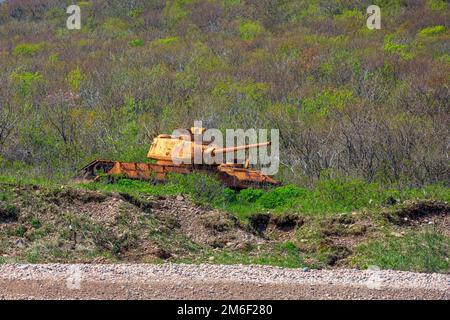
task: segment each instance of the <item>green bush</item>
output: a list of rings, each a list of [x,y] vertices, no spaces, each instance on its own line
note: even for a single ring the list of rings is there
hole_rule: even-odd
[[[12,80],[17,86],[17,90],[20,95],[26,96],[30,93],[32,88],[43,82],[43,76],[38,72],[28,72],[21,69],[23,68],[19,68],[19,69],[12,72],[10,76]]]
[[[251,21],[247,21],[247,22],[242,23],[239,28],[240,35],[241,39],[249,41],[250,40],[252,40],[259,34],[264,30],[262,26],[259,23]]]
[[[229,188],[225,188],[223,192],[224,203],[229,204],[235,202],[237,199],[236,192],[233,190]]]
[[[117,185],[122,186],[130,187],[131,186],[137,186],[139,183],[139,181],[127,179],[120,179],[117,181]]]
[[[25,44],[20,44],[16,46],[13,50],[13,55],[16,56],[32,56],[38,53],[43,50],[44,46],[40,43],[36,44],[29,44],[23,43]]]
[[[405,60],[409,60],[413,58],[413,54],[412,54],[409,46],[405,44],[399,44],[395,42],[394,43],[394,39],[395,35],[391,34],[387,36],[386,35],[384,42],[384,50],[390,53],[396,54],[400,56]]]
[[[41,226],[41,221],[37,218],[33,218],[31,222],[31,225],[34,227],[32,228],[39,229]]]
[[[133,47],[142,47],[144,45],[144,41],[141,39],[134,39],[130,41],[129,40],[129,45]]]
[[[225,188],[221,182],[214,176],[203,173],[192,173],[187,175],[179,174],[173,174],[169,175],[168,180],[170,184],[177,185],[181,189],[183,193],[189,194],[194,202],[201,204],[223,203],[224,199],[223,193]]]
[[[132,18],[136,18],[140,16],[143,12],[143,9],[141,8],[135,8],[131,10],[130,10],[127,15]]]
[[[25,227],[21,225],[19,226],[18,227],[14,229],[14,235],[17,237],[22,238],[25,234],[26,231],[27,233],[27,228],[25,228]]]
[[[77,92],[80,88],[82,83],[85,78],[80,68],[78,66],[77,68],[69,72],[68,76],[67,77],[67,81],[71,89]]]
[[[302,104],[302,113],[309,113],[318,114],[324,116],[328,114],[330,110],[343,110],[347,106],[353,103],[355,103],[356,99],[351,91],[346,89],[334,90],[326,90],[312,98],[307,98],[303,99]]]
[[[288,185],[287,185],[275,188],[273,191],[280,195],[284,198],[290,198],[304,196],[308,191],[307,189],[303,188],[290,184]]]
[[[443,0],[428,0],[427,3],[431,10],[437,11],[441,11],[446,9],[447,7],[447,3]]]
[[[424,36],[432,36],[443,33],[447,30],[446,29],[445,27],[441,25],[436,25],[438,26],[427,27],[421,30],[420,29],[419,35]]]
[[[176,43],[180,40],[179,39],[178,37],[166,37],[168,38],[157,39],[152,42],[152,44],[157,45],[168,45]]]
[[[14,235],[17,237],[23,237],[25,234],[27,230],[26,227],[25,227],[21,225],[22,226],[18,226],[14,231]]]
[[[277,193],[275,192],[268,192],[263,195],[259,200],[258,198],[258,204],[262,205],[265,208],[269,209],[273,209],[277,207],[280,207],[286,204],[286,200]]]
[[[367,196],[368,189],[368,185],[364,181],[357,179],[336,178],[334,179],[321,179],[317,184],[316,188],[320,195],[323,200],[328,201],[339,203],[345,206],[351,204],[356,203]]]
[[[289,203],[294,201],[294,198],[299,197],[306,194],[308,190],[292,185],[285,185],[287,186],[278,187],[267,192],[260,197],[257,202],[265,208],[269,209],[273,209],[279,207],[281,207]]]
[[[259,189],[255,189],[249,188],[250,189],[245,189],[240,191],[237,197],[237,200],[242,202],[251,203],[255,203],[264,193],[264,191]]]

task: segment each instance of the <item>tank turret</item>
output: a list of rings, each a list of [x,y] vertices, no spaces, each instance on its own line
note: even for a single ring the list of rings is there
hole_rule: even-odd
[[[248,150],[254,148],[266,147],[272,143],[268,142],[244,145],[234,147],[222,148],[211,144],[210,141],[203,141],[200,143],[196,143],[194,135],[197,134],[203,134],[205,130],[204,128],[196,128],[194,127],[188,130],[189,134],[183,134],[175,136],[164,134],[158,136],[154,139],[147,155],[147,158],[159,161],[189,164],[193,164],[195,152],[200,152],[201,156],[200,159],[204,159],[204,155],[214,157],[220,154],[233,153],[239,151]],[[226,162],[216,163],[217,164],[225,163]]]

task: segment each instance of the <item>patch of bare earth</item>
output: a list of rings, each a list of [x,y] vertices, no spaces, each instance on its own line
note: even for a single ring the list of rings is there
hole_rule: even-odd
[[[402,229],[409,228],[419,229],[426,227],[431,227],[438,232],[446,236],[450,236],[450,206],[447,202],[432,200],[424,200],[422,201],[406,201],[398,208],[392,211],[385,213],[388,219]]]
[[[167,221],[172,224],[195,242],[205,244],[217,248],[227,247],[240,249],[262,240],[241,227],[237,219],[232,215],[224,212],[195,205],[191,203],[182,196],[172,197],[159,197],[152,207],[152,212],[158,219]]]

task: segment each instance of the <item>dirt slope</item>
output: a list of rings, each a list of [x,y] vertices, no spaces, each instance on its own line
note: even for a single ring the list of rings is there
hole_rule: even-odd
[[[96,192],[73,188],[49,189],[31,186],[17,186],[6,188],[3,184],[4,200],[0,200],[0,255],[9,259],[26,260],[33,262],[83,262],[119,260],[138,262],[151,262],[168,259],[172,257],[188,257],[192,254],[224,247],[238,249],[264,242],[262,238],[254,234],[239,223],[232,215],[203,206],[197,206],[181,196],[160,197],[134,196],[128,194]]]

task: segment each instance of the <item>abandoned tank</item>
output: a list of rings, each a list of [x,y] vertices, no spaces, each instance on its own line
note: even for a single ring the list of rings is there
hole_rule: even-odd
[[[178,135],[161,134],[154,138],[147,155],[150,163],[136,162],[127,162],[99,159],[94,160],[79,171],[76,179],[97,181],[103,174],[111,178],[119,177],[160,182],[165,182],[169,174],[173,173],[182,174],[189,174],[195,172],[201,172],[215,175],[227,186],[234,189],[242,189],[250,187],[263,187],[279,184],[276,180],[258,170],[251,168],[248,159],[239,160],[234,156],[236,152],[257,148],[267,147],[271,142],[244,145],[227,148],[220,148],[202,139],[198,142],[198,135],[203,135],[205,128],[193,127],[189,129],[183,130],[184,134]],[[213,163],[208,163],[203,159],[233,153],[233,161],[221,161]],[[201,157],[194,158],[197,153]]]

